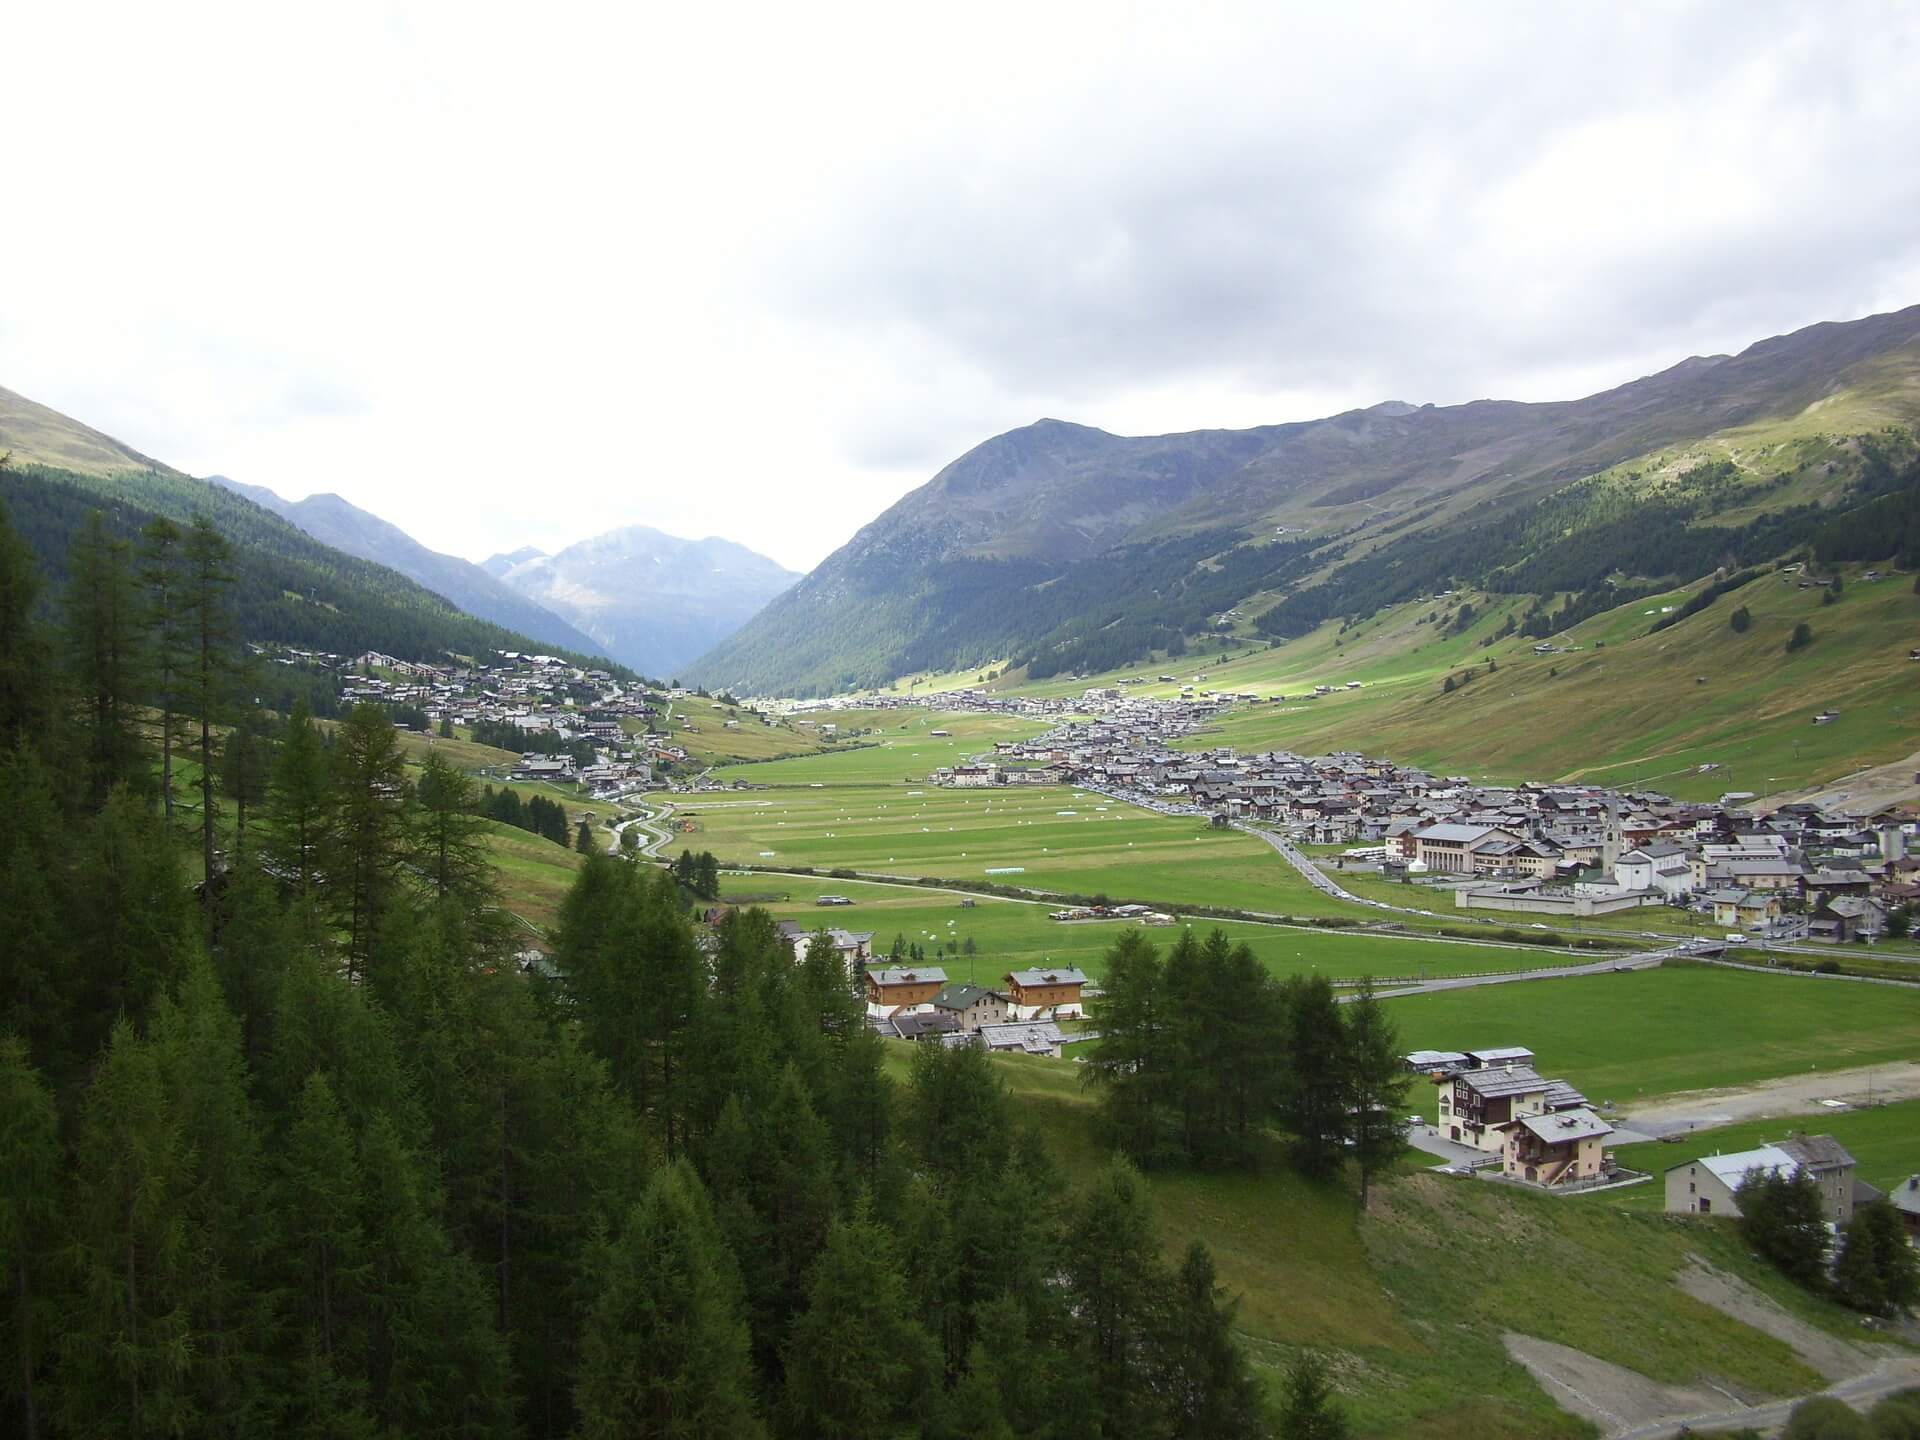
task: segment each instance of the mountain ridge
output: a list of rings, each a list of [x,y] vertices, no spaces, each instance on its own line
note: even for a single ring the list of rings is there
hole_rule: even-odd
[[[463,611],[548,644],[591,654],[600,648],[593,639],[556,614],[509,587],[481,567],[423,545],[399,527],[332,492],[318,492],[295,502],[266,487],[236,481],[222,475],[211,475],[207,481],[238,493],[272,511],[323,543],[374,563],[386,565],[452,602]]]
[[[1541,402],[1478,400],[1447,407],[1392,400],[1311,421],[1132,438],[1049,418],[981,441],[886,510],[759,616],[688,668],[694,680],[761,693],[812,693],[887,681],[907,673],[1066,653],[1098,629],[1122,625],[1139,657],[1199,631],[1176,600],[1202,590],[1224,610],[1258,595],[1293,597],[1385,548],[1427,570],[1419,548],[1470,525],[1509,523],[1568,486],[1679,445],[1734,447],[1755,425],[1771,425],[1796,443],[1824,433],[1834,453],[1822,461],[1848,467],[1847,443],[1888,424],[1909,425],[1920,416],[1920,305],[1848,322],[1821,322],[1723,356],[1695,357],[1581,399]],[[1087,604],[1069,612],[1047,593],[1102,558],[1115,571],[1108,589],[1124,589],[1150,570],[1150,591],[1117,608],[1101,602],[1089,577]],[[1833,498],[1806,474],[1773,499],[1782,506],[1801,493]],[[1223,562],[1246,582],[1236,595],[1211,578]],[[1024,620],[998,594],[1009,587],[1031,599]],[[1754,485],[1773,479],[1763,459],[1747,459]],[[1287,553],[1248,554],[1285,536]]]

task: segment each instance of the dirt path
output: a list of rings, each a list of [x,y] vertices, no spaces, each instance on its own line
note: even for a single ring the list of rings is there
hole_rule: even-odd
[[[1852,1104],[1920,1098],[1920,1062],[1900,1062],[1886,1065],[1824,1072],[1767,1081],[1735,1089],[1693,1091],[1675,1095],[1654,1104],[1633,1107],[1622,1122],[1634,1130],[1657,1136],[1776,1116],[1803,1115],[1818,1110],[1821,1101],[1830,1099]]]
[[[1822,805],[1844,804],[1849,811],[1868,813],[1887,805],[1910,804],[1920,799],[1920,750],[1903,759],[1857,771],[1823,786],[1769,796],[1757,802],[1755,808],[1768,812],[1786,803],[1804,801]]]

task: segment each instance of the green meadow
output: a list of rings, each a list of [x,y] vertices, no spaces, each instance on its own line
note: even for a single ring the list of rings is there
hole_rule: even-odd
[[[810,929],[825,926],[873,932],[875,953],[886,954],[896,936],[918,945],[953,979],[993,985],[1010,969],[1047,965],[1074,966],[1097,980],[1104,971],[1104,955],[1123,930],[1143,928],[1136,922],[1061,922],[1050,919],[1051,905],[990,897],[975,897],[911,886],[774,874],[728,874],[722,876],[722,898],[737,904],[753,904]],[[1585,958],[1518,947],[1423,941],[1375,933],[1196,919],[1191,926],[1203,936],[1217,926],[1236,943],[1245,942],[1268,969],[1278,975],[1321,973],[1337,980],[1364,977],[1419,979],[1537,968]],[[1144,927],[1151,942],[1164,947],[1178,939],[1177,927]],[[820,907],[814,901],[824,893],[854,900],[849,907]],[[963,951],[968,939],[975,945],[972,956]]]
[[[1596,1102],[1613,1101],[1628,1109],[1632,1101],[1699,1089],[1737,1086],[1774,1078],[1920,1058],[1920,990],[1795,976],[1761,974],[1681,964],[1645,971],[1564,978],[1405,997],[1389,1003],[1405,1049],[1461,1050],[1518,1044],[1535,1050],[1541,1072],[1567,1078]]]

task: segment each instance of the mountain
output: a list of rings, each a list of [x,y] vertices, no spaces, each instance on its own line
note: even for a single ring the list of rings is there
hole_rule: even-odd
[[[541,556],[545,553],[532,546],[525,546],[511,552],[497,553],[480,563],[480,568],[496,579],[502,578],[517,565]]]
[[[415,660],[501,651],[555,649],[582,663],[601,664],[600,648],[583,637],[573,646],[538,643],[526,633],[473,616],[397,570],[324,543],[234,486],[192,478],[54,410],[0,389],[0,501],[13,528],[28,542],[52,596],[64,584],[70,542],[91,511],[101,510],[111,533],[131,541],[148,521],[159,515],[183,522],[204,514],[234,544],[235,600],[247,638],[347,654],[374,649]]]
[[[295,503],[284,499],[271,490],[216,475],[207,477],[209,482],[241,494],[333,548],[388,567],[453,602],[461,610],[546,644],[594,654],[601,646],[565,620],[507,586],[481,566],[428,548],[395,526],[332,493],[315,494]]]
[[[800,577],[764,556],[724,538],[685,540],[641,525],[600,534],[548,556],[529,549],[490,558],[487,567],[513,562],[498,575],[505,585],[570,620],[616,658],[645,674],[667,677],[720,642]]]
[[[1748,564],[1805,543],[1838,511],[1872,500],[1898,463],[1920,409],[1920,306],[1851,322],[1819,324],[1727,356],[1693,357],[1662,372],[1580,400],[1540,403],[1483,400],[1448,407],[1391,402],[1322,419],[1243,430],[1128,438],[1050,418],[984,441],[895,504],[742,629],[685,670],[690,680],[757,693],[821,693],[884,682],[903,675],[1009,663],[1037,676],[1130,664],[1224,630],[1265,644],[1458,584],[1540,598],[1544,610],[1569,593],[1581,614],[1597,613],[1629,590],[1694,580],[1729,559]]]

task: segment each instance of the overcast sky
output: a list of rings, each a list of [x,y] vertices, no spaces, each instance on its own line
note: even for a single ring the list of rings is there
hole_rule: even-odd
[[[807,6],[99,4],[10,5],[0,20],[0,381],[175,465],[303,494],[333,489],[436,547],[475,558],[530,542],[549,549],[624,523],[731,537],[803,569],[974,442],[1048,414],[1130,433],[1277,422],[1380,401],[1565,398],[1822,319],[1846,319],[1920,300],[1920,7],[1871,4],[1252,6],[1085,4]]]

